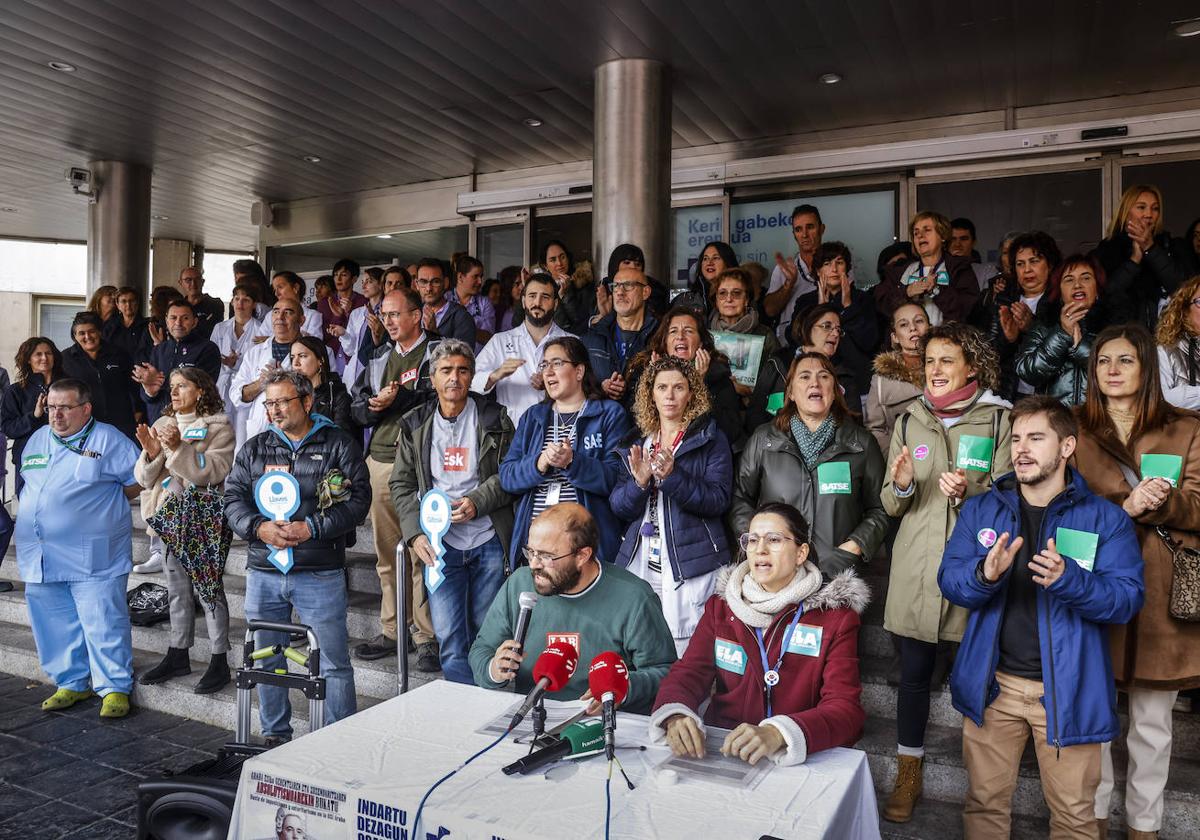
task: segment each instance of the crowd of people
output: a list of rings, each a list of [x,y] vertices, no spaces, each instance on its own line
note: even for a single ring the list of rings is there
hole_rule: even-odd
[[[136,677],[147,685],[190,674],[197,601],[207,622],[210,663],[193,690],[213,693],[228,684],[229,611],[221,577],[233,537],[248,542],[245,617],[310,624],[321,641],[327,722],[355,713],[354,662],[395,656],[412,643],[419,668],[463,683],[528,690],[535,656],[554,640],[570,640],[584,660],[615,649],[631,669],[626,710],[650,714],[652,735],[680,755],[703,756],[706,725],[732,729],[722,749],[745,760],[799,763],[818,750],[855,744],[864,729],[857,633],[869,601],[879,600],[896,655],[896,777],[883,817],[906,822],[921,798],[931,694],[948,672],[970,782],[964,813],[968,837],[1007,837],[1019,762],[1032,733],[1054,837],[1107,837],[1119,689],[1128,696],[1126,815],[1130,837],[1152,837],[1161,824],[1174,712],[1188,705],[1200,678],[1199,577],[1181,565],[1200,538],[1200,261],[1196,241],[1165,234],[1160,191],[1131,186],[1099,247],[1069,256],[1043,231],[1006,234],[995,267],[979,260],[972,222],[920,211],[902,240],[878,254],[876,283],[855,276],[849,247],[827,236],[818,206],[800,204],[790,217],[798,251],[772,267],[738,263],[730,245],[712,241],[696,255],[692,282],[673,299],[633,243],[616,247],[602,276],[557,241],[545,244],[536,267],[488,270],[469,254],[373,269],[339,259],[309,306],[303,277],[238,260],[230,304],[207,296],[200,268],[184,269],[177,289],[156,289],[146,318],[137,289],[102,287],[73,321],[70,348],[36,336],[22,343],[0,409],[21,492],[14,539],[40,658],[58,688],[43,708],[64,708],[99,693],[104,717],[125,715],[134,679],[125,591],[131,564],[129,499],[139,495],[153,550],[136,571],[166,571],[171,641],[164,659]],[[369,518],[381,591],[378,635],[349,649],[345,555]],[[267,471],[291,473],[300,503],[286,520],[260,508],[254,484]],[[261,726],[269,744],[292,737],[286,691],[260,686]],[[433,543],[421,528],[421,501],[436,490],[451,500],[449,531]],[[540,594],[524,647],[513,640],[522,593]],[[397,625],[397,572],[408,577],[410,627]],[[580,668],[557,699],[585,697],[587,670]],[[427,590],[423,569],[437,564],[441,582]],[[407,566],[393,564],[401,540]]]

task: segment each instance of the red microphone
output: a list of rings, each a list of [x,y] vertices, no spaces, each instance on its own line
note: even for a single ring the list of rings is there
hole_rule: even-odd
[[[559,641],[552,644],[543,651],[535,662],[532,673],[535,683],[510,723],[508,731],[514,730],[546,692],[557,692],[564,687],[573,674],[578,662],[578,652],[570,643]]]
[[[614,757],[615,745],[615,709],[625,701],[630,686],[627,666],[619,654],[612,651],[605,651],[594,658],[589,668],[588,680],[592,698],[602,700],[606,755],[610,760]]]

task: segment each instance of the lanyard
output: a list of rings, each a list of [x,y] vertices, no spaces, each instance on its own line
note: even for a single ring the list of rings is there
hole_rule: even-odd
[[[576,438],[576,429],[583,412],[587,406],[587,401],[585,400],[580,409],[575,412],[566,440],[573,446]],[[554,429],[555,443],[561,442],[560,431],[562,425],[561,414],[554,408]]]
[[[944,265],[944,257],[928,271],[930,272],[924,274],[924,265],[920,263],[918,270],[918,279],[922,280],[931,277],[936,278]]]
[[[766,712],[768,718],[772,716],[772,708],[771,695],[773,687],[780,682],[780,670],[795,630],[804,611],[803,603],[800,602],[782,640],[779,656],[774,668],[769,668],[767,651],[763,637],[763,632],[761,628],[754,628],[755,637],[759,650],[764,673]]]
[[[101,454],[84,448],[91,434],[95,427],[95,421],[94,419],[89,422],[87,427],[82,431],[77,443],[71,442],[60,437],[56,434],[52,432],[52,436],[55,441],[70,451],[78,455],[91,458],[99,458]]]

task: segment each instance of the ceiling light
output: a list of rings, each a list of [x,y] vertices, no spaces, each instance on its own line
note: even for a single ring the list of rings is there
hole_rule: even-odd
[[[316,163],[320,163],[321,159],[318,155],[309,155],[303,156],[303,160],[309,163],[315,164]]]
[[[377,235],[376,238],[384,239],[388,239],[392,238],[392,234],[380,234],[382,235]]]
[[[841,75],[834,73],[827,73],[818,77],[818,81],[823,84],[830,85],[839,83],[842,79]]]
[[[1171,29],[1174,35],[1185,38],[1200,35],[1200,17],[1187,20],[1179,21],[1171,23]]]
[[[5,206],[0,208],[0,212],[9,213],[13,213],[18,212],[16,207]]]
[[[160,214],[151,215],[153,220],[168,220],[170,216]]]
[[[523,120],[524,125],[528,127],[535,128],[543,126],[543,121],[535,117],[528,117]]]
[[[47,61],[47,66],[56,71],[63,72],[74,72],[77,68],[73,65],[69,63],[61,61]]]

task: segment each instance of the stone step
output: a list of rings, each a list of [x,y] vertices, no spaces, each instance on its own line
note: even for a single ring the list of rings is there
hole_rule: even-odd
[[[231,684],[215,694],[199,695],[193,693],[192,688],[206,666],[205,662],[193,658],[193,674],[151,686],[135,685],[131,697],[133,706],[169,713],[233,731],[236,725],[236,692]],[[0,661],[5,672],[50,685],[39,664],[32,635],[28,628],[0,620]],[[291,696],[293,708],[293,726],[297,736],[308,732],[308,703],[299,693],[293,692]],[[135,648],[134,653],[135,673],[142,673],[160,660],[160,654]],[[361,710],[381,702],[380,698],[359,694],[357,707]],[[256,703],[252,722],[252,734],[260,734]]]
[[[962,727],[931,725],[926,733],[926,756],[924,772],[924,796],[938,801],[960,803],[964,801],[967,788],[967,778],[962,758]],[[1170,773],[1164,798],[1164,817],[1161,838],[1190,838],[1200,836],[1200,761],[1185,757],[1176,750],[1172,757]],[[890,790],[896,773],[895,731],[893,722],[872,717],[867,720],[864,736],[855,746],[867,753],[876,790],[883,796]],[[1046,819],[1049,814],[1042,797],[1039,771],[1036,762],[1022,762],[1012,804],[1012,813]],[[1116,780],[1112,803],[1114,812],[1123,814],[1126,755],[1120,742],[1114,746],[1114,768]]]
[[[929,798],[922,798],[909,822],[901,824],[880,820],[881,840],[963,840],[962,803],[941,801]],[[1013,815],[1011,836],[1025,840],[1045,840],[1049,835],[1049,822],[1047,818],[1019,815]],[[1111,831],[1111,840],[1124,840],[1124,832]],[[882,813],[887,794],[880,794],[877,809]]]

